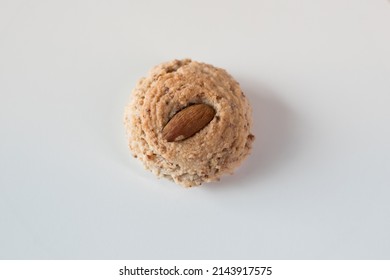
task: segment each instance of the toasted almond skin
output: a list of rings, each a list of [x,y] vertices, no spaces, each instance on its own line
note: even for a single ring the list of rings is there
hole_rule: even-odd
[[[196,104],[187,107],[177,113],[171,118],[163,129],[162,134],[163,137],[166,141],[171,142],[184,140],[192,136],[204,128],[214,117],[216,112],[211,106],[204,104]]]

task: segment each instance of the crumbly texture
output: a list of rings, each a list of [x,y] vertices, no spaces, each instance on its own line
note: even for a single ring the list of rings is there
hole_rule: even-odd
[[[254,138],[251,132],[251,109],[248,101],[237,82],[224,70],[205,63],[201,63],[186,59],[184,60],[176,60],[158,65],[152,69],[146,78],[141,78],[132,92],[131,100],[125,111],[125,117],[124,121],[127,134],[129,147],[133,155],[144,163],[145,167],[150,170],[158,176],[168,178],[181,185],[188,187],[199,185],[205,182],[216,181],[225,173],[231,173],[249,154]],[[213,107],[217,113],[210,123],[193,136],[182,141],[168,142],[162,138],[162,129],[176,113],[190,104],[204,103]]]

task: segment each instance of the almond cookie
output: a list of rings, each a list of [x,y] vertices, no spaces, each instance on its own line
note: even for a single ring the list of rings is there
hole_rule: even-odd
[[[249,154],[254,138],[251,132],[251,109],[248,101],[237,82],[225,70],[206,64],[187,59],[176,60],[158,65],[152,69],[146,78],[141,78],[132,93],[131,100],[125,111],[124,121],[127,134],[129,147],[133,155],[144,163],[145,167],[150,170],[158,176],[168,178],[181,185],[188,187],[199,185],[205,182],[217,181],[224,173],[231,173]]]

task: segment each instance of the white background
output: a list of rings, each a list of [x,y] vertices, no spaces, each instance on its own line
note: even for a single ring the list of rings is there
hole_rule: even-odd
[[[317,0],[205,1],[22,1],[0,0],[0,259],[267,259],[390,259],[390,2],[386,0]],[[129,154],[122,121],[124,108],[137,80],[156,64],[176,58],[187,57],[227,69],[239,82],[252,104],[256,139],[252,154],[233,176],[226,176],[219,182],[187,190],[166,180],[158,180]]]

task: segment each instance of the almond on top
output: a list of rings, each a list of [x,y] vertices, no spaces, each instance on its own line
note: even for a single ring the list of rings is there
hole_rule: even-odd
[[[166,141],[170,142],[184,140],[192,136],[209,124],[215,115],[215,110],[211,106],[204,104],[194,104],[196,105],[191,105],[183,109],[174,115],[163,129],[163,137]]]

